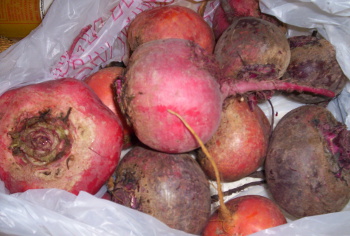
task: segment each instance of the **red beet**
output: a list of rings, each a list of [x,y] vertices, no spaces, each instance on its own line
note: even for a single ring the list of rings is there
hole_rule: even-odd
[[[178,38],[190,40],[198,44],[209,52],[213,52],[215,41],[213,31],[206,21],[198,13],[187,7],[175,5],[168,5],[166,6],[158,7],[144,11],[138,14],[131,23],[128,29],[128,41],[131,51],[134,51],[139,45],[153,40],[169,38]]]
[[[209,182],[197,162],[188,154],[168,154],[159,152],[139,146],[134,146],[123,158],[117,168],[109,187],[109,191],[112,195],[112,200],[118,203],[129,207],[153,216],[168,225],[169,227],[194,234],[199,234],[203,229],[209,218],[211,206]]]
[[[142,44],[135,50],[130,59],[125,76],[125,81],[120,93],[121,108],[132,125],[136,135],[141,142],[154,149],[161,151],[172,153],[186,152],[198,148],[198,143],[178,119],[169,113],[168,108],[182,115],[199,135],[203,142],[208,142],[219,126],[223,101],[226,97],[246,93],[250,91],[282,89],[289,90],[308,90],[331,96],[335,95],[325,89],[317,89],[273,81],[235,81],[221,77],[220,70],[214,56],[192,41],[181,39],[156,40]]]
[[[141,142],[157,150],[173,153],[187,152],[198,147],[194,138],[175,117],[167,112],[168,108],[182,113],[206,143],[212,136],[219,124],[222,100],[219,86],[213,73],[216,73],[217,67],[209,53],[191,41],[182,39],[165,39],[152,41],[141,45],[134,52],[127,67],[125,83],[123,85],[121,97],[121,107],[132,125],[136,135]]]
[[[114,82],[118,76],[123,75],[125,68],[121,66],[110,66],[105,68],[101,69],[87,77],[84,81],[91,87],[105,105],[115,113],[119,118],[123,127],[124,134],[123,137],[123,149],[127,149],[131,146],[133,142],[133,138],[134,134],[132,128],[128,125],[126,120],[118,105],[118,104],[114,97],[115,96],[114,87],[113,89]]]
[[[219,211],[215,211],[211,216],[208,223],[203,231],[202,236],[209,236],[220,235],[225,236],[238,235],[243,236],[252,234],[262,230],[278,226],[287,223],[286,219],[277,204],[265,197],[257,195],[247,195],[231,199],[225,204],[232,214],[232,221],[228,221],[221,216]]]
[[[0,140],[0,176],[11,193],[22,192],[29,189],[42,188],[59,188],[76,194],[80,191],[85,191],[94,194],[98,191],[113,172],[118,163],[122,147],[123,131],[118,117],[102,103],[93,91],[82,81],[66,78],[26,86],[8,91],[0,97],[0,131],[1,135]]]
[[[265,159],[269,136],[270,126],[268,119],[257,105],[252,111],[247,101],[241,101],[233,96],[225,99],[222,110],[222,116],[219,128],[212,137],[205,145],[216,163],[220,174],[221,180],[225,182],[232,182],[247,176],[261,167]],[[200,164],[205,173],[211,180],[215,180],[215,173],[210,161],[202,150],[199,150],[197,157]]]
[[[261,12],[259,5],[259,0],[221,0],[219,6],[215,10],[213,18],[213,29],[216,40],[218,40],[222,33],[228,28],[230,24],[238,18],[243,17],[256,17],[270,22],[274,24],[280,28],[285,34],[288,28],[280,21],[275,17]]]
[[[316,37],[311,35],[307,35],[305,36],[295,36],[288,39],[291,50],[291,60],[287,68],[286,72],[281,79],[287,81],[295,81],[299,83],[315,87],[326,87],[337,95],[343,90],[348,79],[347,79],[337,61],[335,49],[331,43],[325,39]],[[288,96],[294,100],[303,103],[318,103],[330,100],[329,98],[306,93],[302,94],[294,93],[289,93]]]
[[[293,110],[286,114],[278,123],[273,132],[267,154],[265,165],[265,171],[268,188],[276,202],[287,212],[297,218],[314,215],[324,214],[339,211],[343,209],[350,199],[350,190],[349,186],[350,178],[350,132],[344,124],[337,121],[329,110],[323,107],[314,105],[304,105]]]

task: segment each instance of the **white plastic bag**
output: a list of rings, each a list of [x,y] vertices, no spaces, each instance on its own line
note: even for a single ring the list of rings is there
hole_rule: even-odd
[[[27,37],[0,54],[0,94],[9,89],[31,83],[36,83],[61,77],[72,77],[81,79],[112,61],[127,61],[126,29],[133,17],[140,12],[153,6],[155,1],[127,0],[116,1],[108,0],[55,0],[41,25]],[[142,213],[99,198],[106,192],[104,188],[95,196],[82,192],[77,196],[64,191],[55,189],[31,190],[17,194],[9,194],[0,180],[0,235],[7,235],[156,235],[189,235],[183,232],[171,229],[152,217]],[[276,16],[281,20],[290,24],[291,33],[299,31],[308,31],[315,28],[336,46],[338,59],[349,78],[349,45],[348,38],[350,3],[346,1],[327,1],[323,0],[303,1],[261,0],[262,11]],[[350,206],[348,205],[342,212],[304,218],[298,220],[288,217],[288,224],[259,232],[253,235],[346,235],[350,228]],[[328,106],[338,120],[343,120],[350,128],[349,111],[349,83],[343,93]],[[274,96],[272,100],[277,117],[275,123],[290,110],[303,104],[290,101],[282,96]],[[264,186],[256,186],[238,194],[233,194],[225,199],[242,195],[257,194],[270,197]],[[205,18],[210,24],[213,13],[219,1],[210,1],[205,13]],[[195,9],[200,5],[182,0],[161,0],[173,4],[181,4]],[[223,184],[224,190],[253,181],[251,177],[234,183]],[[271,107],[266,103],[261,105],[267,116],[271,118]]]

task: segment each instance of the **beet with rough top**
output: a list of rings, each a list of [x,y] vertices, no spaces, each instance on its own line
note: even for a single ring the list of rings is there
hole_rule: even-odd
[[[330,111],[323,107],[315,105],[304,105],[289,112],[281,119],[273,131],[268,150],[265,165],[265,171],[268,188],[276,202],[287,212],[296,217],[301,217],[336,212],[343,209],[350,199],[350,133],[344,124],[336,120]]]

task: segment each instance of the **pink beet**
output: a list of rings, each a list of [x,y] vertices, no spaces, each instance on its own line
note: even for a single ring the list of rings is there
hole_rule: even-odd
[[[75,79],[65,78],[30,85],[10,90],[0,96],[0,108],[1,112],[0,121],[0,178],[11,193],[22,192],[29,189],[46,188],[59,188],[77,194],[81,191],[85,191],[94,194],[101,188],[117,166],[122,148],[123,134],[121,123],[117,115],[110,110],[84,82]]]
[[[191,41],[182,39],[164,39],[149,42],[139,46],[132,55],[125,76],[125,81],[119,95],[122,109],[132,125],[139,140],[150,147],[160,151],[172,153],[186,152],[198,148],[198,144],[192,135],[177,117],[169,113],[169,109],[178,113],[188,122],[204,143],[210,139],[219,126],[223,101],[227,97],[246,93],[250,91],[273,90],[295,90],[302,91],[306,90],[328,96],[334,96],[334,93],[324,89],[318,89],[277,81],[235,81],[222,77],[221,70],[214,56],[198,45]]]

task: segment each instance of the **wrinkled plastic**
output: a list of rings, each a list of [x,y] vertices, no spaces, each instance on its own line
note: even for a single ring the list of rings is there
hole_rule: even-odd
[[[41,25],[25,38],[0,54],[0,94],[11,88],[63,77],[71,77],[82,79],[112,61],[128,61],[126,38],[127,26],[136,14],[155,5],[154,1],[128,0],[115,1],[107,0],[57,0],[54,1]],[[101,198],[106,191],[105,186],[94,196],[84,192],[76,196],[64,191],[55,189],[29,190],[23,193],[9,194],[0,180],[0,235],[124,235],[189,235],[183,232],[172,229],[150,216]],[[336,47],[338,60],[347,76],[350,78],[349,55],[350,46],[348,41],[350,5],[349,1],[301,0],[290,1],[274,0],[261,0],[262,11],[274,15],[289,25],[289,35],[306,33],[316,29]],[[287,215],[288,223],[284,225],[259,232],[253,235],[348,235],[350,228],[350,205],[347,205],[341,212],[303,218],[297,220]],[[349,82],[341,95],[330,103],[328,107],[339,121],[343,121],[350,127],[349,109],[350,91]],[[274,106],[275,116],[275,124],[290,110],[304,104],[291,101],[282,96],[274,96],[271,100]],[[242,195],[255,194],[270,197],[267,188],[263,185],[253,187],[225,198],[225,200]],[[204,17],[211,25],[212,14],[220,1],[209,1]],[[223,184],[223,191],[257,180],[253,178],[245,178],[236,182]],[[199,5],[189,1],[161,0],[170,4],[182,4],[197,10]],[[271,106],[267,103],[259,104],[267,116],[271,118]],[[213,194],[216,191],[213,184]],[[212,208],[215,210],[216,202]]]
[[[121,236],[151,235],[186,236],[190,236],[191,234],[169,228],[163,223],[148,215],[112,202],[112,201],[101,199],[85,192],[80,192],[78,196],[62,190],[54,189],[42,189],[38,190],[32,190],[22,193],[8,195],[4,193],[0,193],[0,229],[1,235],[19,235],[23,236],[36,235],[67,235],[98,236],[102,235]]]

